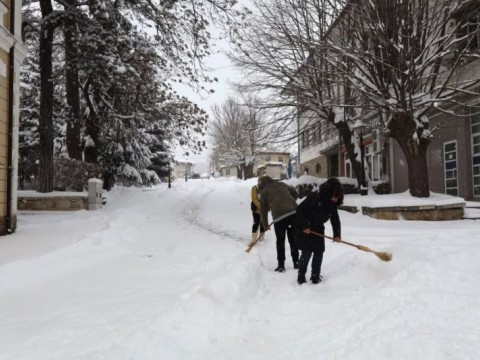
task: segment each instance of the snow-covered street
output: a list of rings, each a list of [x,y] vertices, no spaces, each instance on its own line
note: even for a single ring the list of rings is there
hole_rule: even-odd
[[[248,254],[244,252],[251,236],[250,189],[256,180],[212,180],[175,181],[169,190],[165,184],[151,189],[116,188],[107,194],[108,203],[102,210],[58,213],[22,212],[19,216],[17,233],[0,239],[0,360],[50,360],[93,359],[98,360],[263,359],[466,360],[480,359],[480,233],[478,220],[434,222],[383,221],[341,211],[342,239],[394,254],[391,262],[383,262],[374,255],[345,245],[328,242],[322,269],[324,281],[317,285],[298,285],[291,261],[287,256],[285,273],[273,272],[276,265],[275,238],[272,232]]]

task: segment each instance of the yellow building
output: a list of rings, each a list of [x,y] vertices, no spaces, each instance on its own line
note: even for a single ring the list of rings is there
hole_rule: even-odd
[[[287,178],[287,169],[290,158],[290,152],[272,151],[260,151],[257,155],[257,160],[254,166],[253,173],[254,171],[255,176],[263,175],[267,175],[274,179],[283,179]]]
[[[0,0],[0,236],[14,231],[16,227],[17,199],[18,150],[19,108],[19,73],[21,64],[27,53],[21,39],[21,14],[22,0]]]
[[[193,162],[187,160],[181,159],[179,160],[175,160],[174,166],[174,177],[178,179],[186,178],[190,178],[194,172],[193,167],[194,169],[194,165]]]

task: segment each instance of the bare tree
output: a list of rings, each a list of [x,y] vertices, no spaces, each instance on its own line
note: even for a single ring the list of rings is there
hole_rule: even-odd
[[[413,197],[429,197],[427,150],[436,129],[430,127],[429,116],[438,111],[455,114],[454,107],[467,94],[477,94],[475,89],[480,80],[479,72],[469,72],[467,63],[478,56],[469,51],[473,41],[478,41],[480,5],[478,1],[430,0],[402,1],[398,0],[350,1],[334,30],[324,40],[324,46],[319,47],[319,54],[327,53],[329,64],[335,73],[339,74],[345,86],[361,96],[364,104],[371,106],[372,111],[380,111],[386,117],[380,117],[386,135],[396,140],[405,155],[408,166],[409,189]]]
[[[265,114],[255,106],[258,104],[258,98],[249,98],[243,105],[232,98],[228,98],[222,105],[214,105],[213,110],[214,121],[211,124],[211,129],[209,133],[213,141],[213,146],[214,150],[212,158],[217,159],[224,164],[237,166],[244,179],[250,178],[254,176],[253,169],[259,148],[268,144],[268,139],[270,134],[265,119]]]
[[[236,46],[236,51],[230,54],[232,61],[243,69],[247,75],[239,88],[244,91],[265,91],[270,95],[262,105],[265,108],[276,108],[277,112],[272,118],[279,133],[278,139],[286,140],[298,139],[297,122],[300,116],[303,128],[312,132],[318,131],[320,119],[335,126],[344,143],[359,185],[365,185],[365,173],[362,169],[358,142],[352,129],[357,120],[361,119],[367,112],[360,108],[354,93],[346,86],[342,95],[338,91],[339,76],[332,70],[326,55],[320,52],[319,46],[330,30],[335,19],[339,17],[346,1],[342,0],[253,0],[254,11],[249,22],[249,27],[240,33]],[[324,131],[328,131],[329,127],[323,126]]]
[[[430,128],[428,116],[435,112],[442,111],[454,114],[453,106],[462,100],[462,95],[476,96],[475,88],[480,78],[479,72],[468,71],[470,62],[476,55],[469,51],[478,40],[479,29],[478,18],[480,3],[476,1],[430,0],[375,0],[371,1],[299,0],[254,0],[257,24],[240,36],[244,44],[237,43],[237,49],[243,56],[233,55],[234,61],[255,76],[246,84],[246,88],[270,90],[277,95],[275,101],[277,106],[296,107],[333,122],[341,134],[358,179],[364,174],[358,172],[358,157],[351,137],[355,125],[369,117],[378,117],[386,135],[397,141],[405,155],[408,164],[410,193],[417,197],[429,197],[429,186],[426,153],[436,128]],[[293,112],[289,118],[293,121]]]

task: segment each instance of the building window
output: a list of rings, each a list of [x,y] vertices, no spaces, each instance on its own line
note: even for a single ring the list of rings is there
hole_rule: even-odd
[[[329,156],[328,157],[328,175],[329,177],[332,176],[338,177],[339,175],[339,158],[338,154],[334,154]]]
[[[302,132],[301,137],[302,142],[301,147],[302,149],[308,147],[309,145],[309,130],[307,129]]]
[[[309,133],[311,137],[307,143],[313,145],[321,143],[321,122],[319,121],[317,122],[311,126],[311,129],[309,129]]]
[[[479,31],[480,27],[480,17],[478,5],[478,0],[467,0],[458,3],[463,3],[453,15],[452,19],[449,21],[450,27],[455,28],[456,36],[460,41],[457,41],[459,49],[465,49],[476,52],[480,46],[480,35]]]
[[[466,37],[466,40],[464,42],[466,47],[470,50],[474,50],[478,49],[480,45],[480,41],[479,26],[480,16],[474,16],[468,19],[467,19],[465,24],[461,25],[460,30],[459,37]]]
[[[266,155],[268,156],[265,156],[265,161],[267,162],[271,162],[272,160],[270,159],[272,159],[270,155]]]
[[[383,156],[379,153],[373,152],[375,144],[374,143],[369,145],[365,146],[365,157],[364,161],[368,168],[367,179],[374,181],[381,180],[383,173]],[[349,158],[347,153],[345,152],[344,156],[345,170],[345,177],[352,178],[356,178]],[[359,160],[361,163],[360,154],[359,156]]]
[[[345,172],[345,177],[350,178],[355,178],[355,176],[352,170],[352,166],[349,158],[347,153],[345,152],[344,156]]]
[[[368,176],[370,180],[375,181],[381,180],[381,177],[383,173],[383,169],[382,167],[383,163],[381,154],[374,152],[374,148],[375,144],[371,144],[366,146],[365,147],[365,162],[368,166]]]
[[[4,26],[3,20],[5,15],[8,13],[8,9],[1,1],[0,3],[0,26]]]
[[[317,137],[318,143],[321,143],[322,139],[322,123],[319,121],[317,125],[317,131],[318,135]]]
[[[283,163],[283,156],[278,156],[278,162]]]
[[[480,115],[475,115],[477,116],[472,117],[471,122],[472,144],[472,172],[473,180],[472,178],[473,186],[473,192],[474,196],[479,197],[480,195]]]
[[[456,141],[444,143],[443,147],[444,151],[444,167],[445,189],[445,193],[454,196],[458,196],[458,181],[457,174],[458,176],[457,161],[457,145]]]

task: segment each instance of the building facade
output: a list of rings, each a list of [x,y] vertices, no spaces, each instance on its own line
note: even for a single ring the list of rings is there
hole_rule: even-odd
[[[478,111],[479,107],[472,106],[461,110],[464,116],[451,116],[440,114],[431,118],[432,127],[441,123],[447,124],[438,130],[429,147],[429,152],[427,158],[429,174],[430,191],[463,197],[467,200],[480,201],[480,115]],[[388,154],[391,185],[394,192],[402,192],[408,190],[408,181],[405,157],[399,146],[392,141],[388,148]],[[471,99],[478,101],[476,106],[480,106],[480,99]]]
[[[223,166],[220,166],[217,171],[219,176],[224,177],[233,177],[240,178],[241,176],[241,171],[240,171],[238,166],[234,165],[227,165]]]
[[[18,173],[18,140],[19,118],[19,76],[21,64],[27,53],[21,39],[21,0],[1,0],[0,5],[0,234],[4,235],[15,231],[17,220],[17,195]]]
[[[436,129],[428,148],[427,163],[430,191],[463,197],[467,200],[480,200],[480,87],[475,86],[460,95],[457,107],[442,112],[433,110],[428,114],[429,122],[429,129]],[[353,170],[338,132],[335,128],[330,129],[327,121],[309,113],[299,111],[298,122],[298,138],[301,169],[311,175],[326,178],[331,176],[354,177]],[[409,186],[407,161],[402,150],[395,140],[384,135],[374,115],[367,122],[365,131],[356,147],[363,148],[364,159],[368,182],[384,182],[388,184],[391,192],[397,193],[407,191]],[[476,34],[467,45],[470,52],[478,55],[480,51],[480,35],[479,26],[480,22],[479,3],[474,1],[464,1],[465,6],[456,15],[471,17],[472,32]],[[449,84],[456,84],[480,78],[480,60],[477,58],[465,63],[458,67],[451,77]],[[448,61],[441,65],[448,69]],[[467,28],[463,25],[459,30],[463,31]],[[450,25],[456,20],[451,18]],[[464,35],[460,34],[456,38]]]
[[[339,154],[340,148],[338,130],[330,123],[324,119],[320,119],[310,112],[304,112],[299,117],[299,136],[300,172],[301,175],[306,174],[323,178],[331,176],[340,176],[341,172],[339,168]]]
[[[256,161],[254,165],[253,174],[257,176],[263,175],[267,175],[274,179],[283,179],[287,178],[287,169],[290,159],[290,153],[286,152],[272,151],[259,151],[256,157]]]
[[[183,178],[190,178],[194,172],[194,163],[187,160],[175,160],[174,177],[182,179]]]

